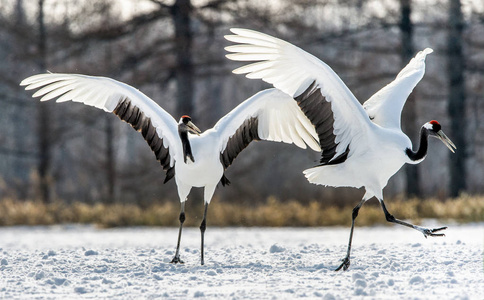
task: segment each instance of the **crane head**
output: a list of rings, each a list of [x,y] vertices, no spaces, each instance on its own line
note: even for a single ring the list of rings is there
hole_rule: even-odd
[[[424,128],[428,131],[429,135],[439,139],[454,153],[456,148],[455,144],[448,138],[442,130],[441,127],[440,123],[435,120],[433,120],[423,125]]]
[[[200,129],[192,122],[191,117],[187,115],[183,115],[180,119],[178,125],[180,129],[198,135],[202,134],[201,133]]]

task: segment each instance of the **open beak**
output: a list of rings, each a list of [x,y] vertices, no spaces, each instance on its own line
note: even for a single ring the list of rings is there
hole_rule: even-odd
[[[201,133],[200,129],[196,126],[190,121],[187,124],[187,126],[189,130],[189,132],[194,133],[192,134],[200,135]]]
[[[439,130],[436,134],[437,138],[439,138],[449,149],[451,151],[454,153],[455,153],[456,146],[454,144],[444,133],[442,130]]]

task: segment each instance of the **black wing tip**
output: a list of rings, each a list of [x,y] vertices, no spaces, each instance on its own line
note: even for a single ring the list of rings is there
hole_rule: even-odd
[[[224,186],[229,186],[231,183],[227,177],[226,178],[225,174],[223,174],[221,179],[220,182],[222,185],[222,186],[226,187]]]
[[[174,167],[170,167],[166,172],[166,176],[163,183],[165,184],[175,176],[175,171]]]
[[[345,151],[345,152],[341,154],[337,157],[335,159],[331,160],[333,156],[329,157],[325,157],[323,156],[320,160],[320,164],[318,166],[330,165],[334,165],[342,163],[346,161],[348,157],[348,155],[350,151],[349,146],[348,146]],[[324,151],[323,154],[324,155]]]

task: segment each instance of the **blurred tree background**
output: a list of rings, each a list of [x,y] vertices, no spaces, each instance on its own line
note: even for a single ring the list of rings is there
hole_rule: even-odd
[[[230,44],[223,39],[231,27],[245,27],[268,33],[294,43],[328,63],[341,77],[362,103],[390,81],[416,52],[430,46],[436,51],[427,58],[426,75],[411,95],[403,114],[403,129],[416,144],[420,125],[435,118],[458,147],[455,155],[439,143],[431,142],[429,157],[418,166],[407,166],[391,179],[385,191],[387,197],[402,195],[444,198],[457,196],[461,193],[480,194],[484,191],[484,3],[480,0],[343,0],[277,0],[271,1],[237,0],[0,0],[0,198],[38,199],[44,202],[133,203],[144,205],[178,200],[174,180],[163,186],[164,173],[143,138],[115,116],[80,104],[39,102],[18,85],[27,76],[48,71],[107,76],[135,86],[153,99],[177,119],[183,114],[189,114],[200,129],[205,130],[239,103],[269,85],[232,74],[231,70],[241,65],[225,58],[224,47]],[[253,204],[274,196],[282,201],[295,200],[305,203],[316,200],[327,204],[348,202],[354,204],[361,196],[362,190],[325,188],[309,184],[300,172],[317,164],[318,153],[279,143],[259,142],[250,145],[226,172],[233,184],[227,188],[219,188],[215,195],[219,200]],[[195,190],[193,198],[201,199]]]

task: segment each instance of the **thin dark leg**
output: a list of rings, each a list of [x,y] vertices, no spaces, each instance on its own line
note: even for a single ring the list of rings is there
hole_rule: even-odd
[[[180,259],[179,251],[180,247],[181,236],[182,232],[182,227],[185,220],[185,211],[184,213],[185,207],[185,202],[182,202],[181,205],[181,210],[179,218],[180,224],[178,238],[176,251],[175,255],[172,260],[171,263],[179,263],[183,264],[185,262]]]
[[[434,233],[436,232],[447,229],[447,227],[442,227],[433,229],[429,229],[414,225],[395,218],[392,214],[389,213],[384,203],[383,199],[379,199],[380,203],[385,215],[387,221],[390,222],[402,225],[419,231],[423,233],[425,237],[430,236],[445,236],[445,234],[441,233]]]
[[[206,219],[208,207],[208,203],[205,203],[204,213],[202,222],[200,226],[201,236],[201,265],[204,265],[204,234],[206,230]]]
[[[350,256],[352,240],[355,222],[355,220],[358,215],[359,210],[366,200],[361,200],[358,204],[358,205],[354,207],[352,214],[352,224],[350,232],[349,242],[348,245],[347,254],[342,263],[335,271],[338,271],[342,269],[342,267],[345,272],[349,267],[350,265]]]

